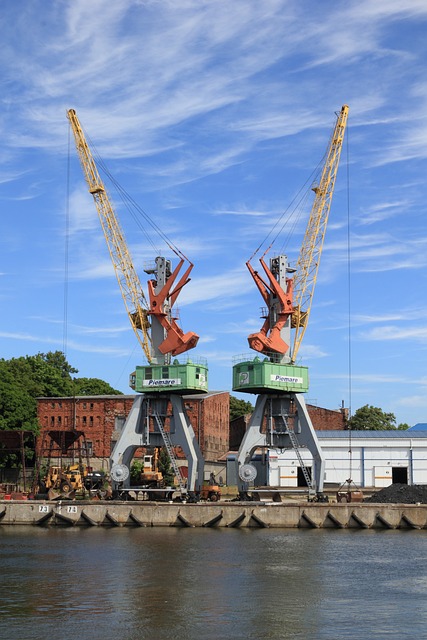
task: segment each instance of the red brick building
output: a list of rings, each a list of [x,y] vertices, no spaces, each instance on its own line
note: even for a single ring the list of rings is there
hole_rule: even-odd
[[[307,404],[307,409],[314,429],[318,431],[331,430],[342,430],[346,429],[348,414],[348,410],[344,408],[337,410],[331,410]],[[252,415],[248,414],[230,422],[230,451],[237,451],[239,447]]]
[[[106,395],[102,396],[85,396],[57,398],[38,398],[38,417],[42,432],[37,444],[37,452],[46,455],[40,451],[46,432],[69,432],[74,430],[84,434],[87,453],[94,467],[99,467],[108,461],[110,454],[133,404],[136,395]],[[206,462],[216,462],[229,451],[237,451],[249,422],[250,414],[229,422],[229,393],[212,391],[206,394],[184,396],[184,404],[190,421]],[[346,429],[347,409],[330,410],[312,405],[306,405],[315,430],[341,430]]]
[[[348,413],[348,409],[344,408],[333,410],[327,409],[313,405],[307,404],[307,409],[313,425],[314,429],[318,431],[333,430],[345,430],[347,427]]]
[[[37,444],[37,452],[43,456],[47,452],[41,451],[42,442],[46,442],[46,433],[76,431],[84,434],[84,440],[88,455],[94,467],[99,466],[95,461],[106,461],[109,457],[135,399],[135,395],[106,395],[102,396],[86,396],[55,398],[38,398],[38,419],[42,431]],[[206,394],[184,396],[184,405],[206,461],[215,461],[229,450],[229,392],[210,392]]]
[[[184,397],[184,403],[188,416],[193,428],[200,447],[206,461],[215,461],[229,450],[229,392],[217,392],[213,391],[202,396],[198,395],[190,395]]]

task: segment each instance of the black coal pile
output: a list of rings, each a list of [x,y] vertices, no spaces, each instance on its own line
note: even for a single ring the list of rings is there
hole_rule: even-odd
[[[385,503],[408,504],[427,504],[427,486],[421,485],[410,485],[395,483],[373,494],[368,498],[364,498],[364,503]]]

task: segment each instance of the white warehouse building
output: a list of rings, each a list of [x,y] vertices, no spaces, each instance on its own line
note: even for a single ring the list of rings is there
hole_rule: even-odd
[[[339,485],[350,479],[361,488],[383,488],[393,483],[416,484],[427,484],[427,431],[416,427],[407,430],[363,431],[316,431],[325,461],[324,487]],[[305,482],[296,454],[293,450],[270,450],[267,455],[266,464],[267,485],[293,488],[304,486]],[[312,465],[312,456],[307,449],[301,448],[300,454],[305,466],[310,469]]]

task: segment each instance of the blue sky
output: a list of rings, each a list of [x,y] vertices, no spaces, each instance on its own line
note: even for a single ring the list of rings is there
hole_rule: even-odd
[[[395,413],[398,423],[427,421],[427,218],[426,214],[427,136],[427,3],[423,0],[350,0],[346,2],[306,0],[122,0],[34,0],[26,3],[2,0],[0,17],[1,55],[0,254],[0,357],[8,358],[63,348],[79,376],[102,378],[126,393],[129,372],[145,362],[129,324],[92,199],[88,194],[74,146],[69,147],[68,108],[75,108],[85,129],[116,180],[195,264],[191,280],[179,299],[182,329],[201,335],[195,355],[208,358],[211,390],[231,390],[233,356],[249,352],[246,335],[261,328],[261,297],[244,265],[321,162],[338,111],[344,103],[350,106],[346,145],[343,150],[309,326],[299,353],[300,363],[310,367],[310,389],[306,400],[331,409],[370,404]],[[113,191],[109,189],[135,264],[145,285],[144,264],[154,259],[155,252]],[[297,261],[311,199],[284,249],[292,263]],[[171,256],[159,238],[152,238],[161,253]],[[287,227],[275,248],[283,249]]]

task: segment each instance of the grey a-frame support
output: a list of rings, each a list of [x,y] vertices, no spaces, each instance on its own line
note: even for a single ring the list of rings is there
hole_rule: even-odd
[[[183,397],[177,394],[159,395],[144,394],[137,396],[110,457],[110,468],[117,464],[122,464],[129,468],[137,449],[141,447],[161,447],[165,445],[164,436],[156,425],[155,417],[164,420],[170,402],[172,410],[170,418],[170,430],[167,435],[173,447],[181,447],[187,460],[188,466],[187,493],[199,492],[203,483],[204,461],[192,426],[185,410]],[[123,483],[123,487],[129,487],[129,478]]]
[[[319,495],[323,492],[324,469],[325,465],[323,454],[305,404],[304,395],[297,393],[282,393],[280,394],[262,394],[258,396],[252,417],[240,446],[236,462],[237,481],[239,492],[244,495],[249,489],[249,482],[244,480],[244,476],[241,472],[243,465],[250,465],[253,454],[258,448],[277,449],[294,449],[299,457],[298,448],[306,447],[313,455],[313,469],[311,478],[312,490]]]

